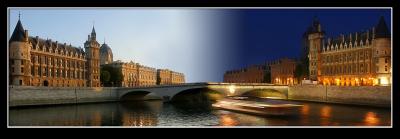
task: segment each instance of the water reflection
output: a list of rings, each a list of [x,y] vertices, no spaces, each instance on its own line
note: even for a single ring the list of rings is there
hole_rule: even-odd
[[[69,105],[23,108],[12,108],[9,112],[10,125],[15,126],[109,126],[296,126],[307,125],[316,126],[323,125],[332,126],[336,125],[345,126],[375,126],[390,125],[391,121],[390,109],[342,105],[302,102],[304,106],[300,112],[300,116],[290,117],[273,117],[257,116],[229,111],[212,109],[209,104],[196,105],[162,103],[162,101],[140,101],[138,102],[116,103],[101,103],[93,104]]]
[[[379,118],[378,118],[376,113],[372,112],[367,112],[365,115],[364,121],[366,124],[367,125],[372,126],[379,125]]]
[[[220,117],[220,125],[223,126],[233,126],[237,125],[238,122],[232,117],[233,115],[222,114]]]

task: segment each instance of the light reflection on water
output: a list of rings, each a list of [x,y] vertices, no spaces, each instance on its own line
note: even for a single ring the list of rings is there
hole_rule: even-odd
[[[23,108],[12,108],[9,112],[9,122],[11,126],[42,126],[40,125],[49,126],[300,126],[304,125],[311,126],[317,126],[321,125],[330,126],[334,125],[345,126],[390,126],[391,120],[390,109],[342,105],[302,102],[304,105],[298,116],[290,117],[269,117],[257,116],[235,112],[211,109],[208,104],[199,106],[194,105],[162,103],[162,101],[140,101],[142,102],[118,103],[105,103],[72,105],[52,106]]]

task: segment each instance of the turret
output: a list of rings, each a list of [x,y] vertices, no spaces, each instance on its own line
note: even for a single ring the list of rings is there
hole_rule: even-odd
[[[30,85],[30,78],[31,74],[30,65],[30,52],[31,46],[29,42],[28,41],[28,31],[23,28],[20,18],[19,18],[16,26],[9,41],[9,58],[10,62],[9,69],[9,73],[10,78],[9,79],[9,83],[12,85]]]

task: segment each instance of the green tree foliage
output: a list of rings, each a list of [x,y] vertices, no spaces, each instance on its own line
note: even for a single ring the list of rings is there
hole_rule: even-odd
[[[271,72],[266,70],[264,73],[266,73],[264,75],[264,79],[263,83],[272,83],[271,80]]]
[[[121,86],[121,83],[123,78],[122,71],[118,70],[118,69],[111,66],[105,65],[101,67],[101,76],[104,76],[102,80],[101,78],[101,81],[104,86]],[[107,75],[107,71],[109,74],[109,78],[107,81],[106,73]]]
[[[295,72],[294,76],[295,74],[295,78],[296,78],[300,81],[301,79],[302,81],[304,77],[305,78],[307,79],[309,76],[309,62],[308,58],[303,58],[303,60],[302,58],[300,62],[298,62],[298,64],[296,66]]]
[[[100,79],[102,83],[108,83],[110,80],[110,75],[109,71],[103,70],[101,72]]]

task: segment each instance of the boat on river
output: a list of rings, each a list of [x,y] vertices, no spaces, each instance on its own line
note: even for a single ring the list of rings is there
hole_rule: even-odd
[[[240,112],[258,115],[269,116],[278,116],[295,115],[299,114],[300,111],[303,105],[294,103],[289,101],[270,99],[249,98],[247,97],[229,97],[220,100],[213,104],[212,105],[214,108]]]

